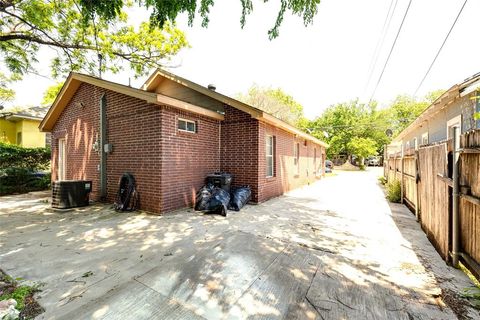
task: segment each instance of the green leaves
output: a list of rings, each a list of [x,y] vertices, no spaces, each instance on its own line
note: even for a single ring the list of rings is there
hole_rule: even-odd
[[[392,138],[386,135],[386,130],[389,129],[393,130],[395,136],[408,126],[414,120],[435,100],[444,92],[441,90],[437,90],[427,94],[423,99],[418,100],[409,96],[403,95],[399,95],[388,107],[381,109],[377,109],[376,102],[369,105],[362,104],[357,100],[344,103],[339,103],[329,107],[325,111],[322,115],[310,123],[310,128],[313,128],[313,133],[317,138],[325,140],[330,146],[327,152],[330,157],[337,154],[344,154],[348,155],[355,154],[361,157],[365,157],[382,153],[384,145],[389,144]],[[375,145],[376,151],[372,153],[373,148],[370,148],[373,144],[364,140],[359,140],[364,138],[373,141]],[[363,149],[371,151],[363,153]]]
[[[57,96],[63,86],[64,82],[59,82],[49,87],[48,87],[43,96],[42,105],[45,106],[51,105],[53,103]]]
[[[372,155],[376,155],[377,151],[377,145],[376,141],[370,138],[354,137],[348,142],[347,147],[348,149],[351,153],[356,155],[361,158],[365,158]]]
[[[0,106],[2,102],[5,102],[13,100],[15,96],[15,94],[14,90],[8,88],[7,85],[15,79],[13,79],[0,72]]]
[[[51,153],[50,148],[27,148],[12,144],[0,142],[0,170],[2,170],[13,167],[18,168],[25,168],[31,170],[38,170],[47,169],[50,164],[50,157]]]
[[[392,120],[392,129],[394,129],[394,135],[398,134],[402,131],[422,113],[431,103],[428,98],[423,100],[417,100],[411,97],[404,95],[399,95],[393,102],[389,107],[390,116]]]
[[[249,90],[247,94],[243,95],[241,94],[237,96],[238,99],[252,106],[268,113],[286,122],[304,129],[308,127],[306,124],[307,120],[303,117],[303,108],[299,103],[295,101],[293,97],[289,95],[279,88],[274,89],[270,88],[259,87],[258,85],[253,85]]]
[[[327,152],[330,157],[336,154],[346,154],[350,155],[354,153],[354,149],[351,141],[357,138],[367,138],[375,142],[375,150],[366,156],[378,154],[378,148],[389,141],[389,139],[384,132],[388,127],[386,119],[380,116],[380,112],[376,110],[375,104],[369,106],[361,104],[357,99],[349,102],[336,104],[326,109],[322,116],[312,122],[313,134],[318,138],[326,141],[330,146]]]
[[[62,77],[71,71],[79,71],[95,75],[100,71],[119,72],[124,65],[130,68],[136,76],[144,75],[154,68],[161,66],[180,50],[188,45],[184,34],[170,23],[163,23],[162,27],[148,22],[141,23],[137,28],[129,25],[126,13],[121,10],[131,4],[125,0],[84,0],[79,2],[72,0],[50,1],[39,0],[19,1],[15,6],[0,7],[0,52],[4,64],[13,74],[23,74],[34,71],[39,47],[49,47],[57,52],[50,62],[53,77]],[[99,53],[102,57],[100,70]]]
[[[210,9],[214,4],[214,0],[198,0],[199,7],[197,11],[197,0],[138,0],[136,1],[140,6],[144,6],[148,9],[153,11],[150,16],[150,23],[154,26],[162,28],[168,22],[173,23],[179,14],[183,13],[187,13],[190,27],[192,25],[196,14],[198,13],[202,20],[201,24],[204,28],[208,26]],[[318,13],[318,7],[321,0],[280,0],[280,7],[274,25],[268,32],[269,38],[273,39],[279,36],[279,30],[286,12],[302,17],[305,26],[312,24],[314,16]],[[127,4],[127,1],[117,0],[109,0],[105,1],[99,0],[81,0],[80,5],[85,18],[88,22],[92,15],[97,15],[107,20],[115,19],[121,11],[122,3]],[[240,0],[242,8],[240,19],[240,24],[243,29],[246,23],[246,17],[253,12],[253,4],[252,0]]]

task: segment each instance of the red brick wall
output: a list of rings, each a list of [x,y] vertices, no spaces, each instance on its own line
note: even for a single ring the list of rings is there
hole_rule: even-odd
[[[320,166],[320,154],[323,154],[322,159],[322,168],[324,167],[325,153],[324,148],[309,141],[305,143],[305,139],[295,137],[295,135],[274,126],[264,123],[260,123],[259,128],[259,170],[258,174],[259,188],[258,200],[261,202],[280,195],[288,191],[306,184],[312,183],[321,177],[321,172],[317,173],[314,167],[314,149],[317,149],[317,167]],[[267,136],[273,136],[275,144],[274,149],[275,154],[274,161],[274,176],[266,178],[266,140]],[[295,143],[299,143],[299,157],[298,170],[294,163],[294,147]]]
[[[118,189],[118,183],[122,173],[129,172],[135,176],[137,183],[137,189],[140,195],[142,209],[159,213],[161,200],[160,193],[160,136],[159,132],[161,111],[159,106],[148,104],[142,100],[86,84],[82,84],[59,118],[52,132],[52,179],[57,180],[57,166],[58,138],[65,137],[67,150],[66,165],[66,179],[71,180],[84,179],[93,180],[93,190],[90,199],[99,200],[100,194],[100,184],[98,167],[100,163],[99,153],[93,150],[93,145],[99,136],[99,104],[101,96],[106,93],[107,107],[107,142],[113,144],[113,152],[107,155],[107,201],[113,202]]]
[[[114,202],[118,187],[119,180],[124,173],[128,172],[134,175],[140,197],[140,204],[142,209],[154,212],[160,212],[162,199],[160,188],[162,177],[160,173],[161,167],[161,141],[160,137],[161,117],[160,106],[146,103],[146,102],[129,96],[110,91],[106,93],[107,115],[107,142],[113,145],[113,152],[107,155],[107,202]]]
[[[92,179],[93,183],[92,199],[99,200],[100,192],[98,165],[101,157],[92,149],[99,133],[99,100],[105,92],[107,101],[107,142],[113,144],[113,152],[107,155],[107,202],[113,202],[118,189],[118,183],[122,173],[129,172],[135,176],[142,209],[158,213],[192,205],[196,191],[203,185],[205,176],[220,169],[220,128],[219,121],[181,111],[165,106],[152,105],[138,99],[83,83],[68,105],[62,113],[52,132],[52,178],[56,181],[58,138],[65,137],[67,146],[67,166],[66,179]],[[196,121],[198,132],[194,134],[177,131],[177,117]]]
[[[162,208],[162,212],[168,211],[186,206],[190,206],[194,203],[195,195],[199,188],[203,186],[206,175],[220,170],[220,126],[219,121],[191,113],[184,112],[170,107],[162,107],[161,124],[162,153],[161,170],[162,180],[161,191],[163,199]],[[197,129],[197,133],[182,132],[177,129],[177,121],[179,117],[188,120],[195,121]]]
[[[225,106],[225,118],[221,125],[221,143],[222,147],[221,154],[221,171],[230,173],[234,175],[233,186],[248,185],[252,188],[252,201],[258,202],[258,151],[259,147],[258,140],[259,124],[258,120],[252,118],[249,114],[229,106]]]
[[[99,194],[99,177],[97,166],[99,163],[99,154],[93,151],[92,146],[94,142],[94,138],[99,129],[98,117],[99,111],[99,99],[104,90],[87,84],[82,84],[58,119],[52,131],[52,182],[58,179],[57,171],[58,149],[58,138],[65,138],[66,146],[66,167],[65,178],[78,180],[83,179],[93,180],[93,190],[90,198],[97,199]],[[83,107],[79,104],[83,102]]]
[[[308,142],[305,147],[303,139],[296,139],[294,135],[276,127],[260,122],[246,113],[225,105],[225,120],[221,123],[212,119],[166,106],[152,105],[138,99],[83,83],[59,118],[52,132],[52,180],[57,180],[58,138],[65,138],[67,147],[66,179],[84,179],[93,180],[92,200],[99,200],[99,154],[92,149],[99,133],[99,102],[102,95],[107,94],[107,141],[113,145],[113,152],[107,155],[107,201],[113,202],[117,191],[119,179],[124,172],[131,172],[136,178],[142,209],[158,213],[192,205],[196,191],[203,185],[205,176],[217,170],[234,174],[234,185],[251,185],[253,202],[261,202],[319,178],[313,171],[313,147],[317,148],[318,164],[322,153],[325,161],[325,149]],[[266,178],[265,143],[267,134],[275,136],[275,177]],[[177,117],[194,120],[197,124],[197,134],[177,131]],[[300,142],[300,170],[297,176],[293,163],[294,141]]]
[[[262,202],[290,190],[319,179],[322,173],[314,174],[314,148],[317,152],[317,167],[320,167],[320,159],[323,159],[322,168],[324,168],[325,154],[324,148],[311,142],[304,146],[304,139],[295,138],[295,135],[273,126],[264,123],[252,118],[249,114],[229,106],[225,106],[225,119],[222,123],[222,136],[221,171],[234,174],[233,186],[250,185],[252,189],[252,202]],[[274,135],[275,145],[274,149],[275,153],[274,177],[266,178],[266,135]],[[297,141],[300,145],[299,173],[293,163],[294,145]]]

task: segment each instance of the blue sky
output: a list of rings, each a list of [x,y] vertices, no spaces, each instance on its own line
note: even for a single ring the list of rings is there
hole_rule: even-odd
[[[280,87],[303,105],[307,116],[311,118],[319,115],[328,105],[357,98],[368,102],[409,1],[399,0],[369,87],[365,88],[372,57],[381,33],[390,0],[323,0],[313,24],[305,27],[301,18],[287,14],[280,30],[280,38],[270,41],[266,32],[274,23],[279,3],[273,0],[265,4],[261,1],[254,1],[254,11],[247,19],[247,26],[242,30],[239,23],[241,9],[239,0],[217,1],[211,11],[209,28],[201,28],[199,17],[192,27],[188,27],[184,15],[178,21],[178,27],[186,32],[191,48],[180,53],[172,63],[181,65],[171,71],[203,85],[214,83],[218,91],[230,95],[245,91],[254,83],[263,86]],[[374,98],[384,105],[400,94],[413,94],[444,38],[464,0],[413,0],[395,49]],[[469,0],[457,24],[436,63],[418,94],[422,95],[432,90],[448,87],[480,71],[480,43],[476,40],[480,24],[480,1]],[[15,85],[18,97],[11,105],[35,105],[40,103],[43,91],[54,82],[43,77],[30,76]],[[48,66],[51,52],[44,50],[41,54],[39,72],[49,76]],[[148,14],[139,8],[129,13],[134,21],[148,18]],[[129,74],[125,72],[120,75],[105,75],[106,79],[128,83]],[[140,86],[144,79],[135,80],[132,76],[132,85]]]

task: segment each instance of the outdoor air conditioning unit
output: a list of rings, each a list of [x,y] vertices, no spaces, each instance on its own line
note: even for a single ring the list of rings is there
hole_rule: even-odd
[[[57,181],[53,182],[52,187],[52,207],[54,208],[63,209],[86,206],[89,204],[89,195],[92,189],[92,181],[78,180],[68,180],[66,181]]]

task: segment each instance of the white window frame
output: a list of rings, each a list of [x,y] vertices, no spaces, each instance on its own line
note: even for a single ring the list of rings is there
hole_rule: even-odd
[[[57,180],[61,181],[66,179],[66,142],[65,138],[59,138],[58,141],[58,160],[57,171],[58,175]]]
[[[297,175],[299,174],[299,170],[300,152],[300,143],[295,142],[294,145],[294,160],[295,174]]]
[[[179,131],[191,133],[196,133],[197,131],[197,123],[194,121],[182,118],[178,118],[177,121],[177,130]],[[186,129],[183,129],[179,128],[179,122],[181,121],[185,122],[186,126],[185,125]],[[193,131],[189,130],[188,129],[188,123],[194,124],[193,125]]]
[[[299,149],[299,143],[295,142],[294,143],[294,154],[293,156],[294,160],[294,164],[295,166],[298,165],[298,161]]]
[[[266,148],[266,167],[265,165],[266,171],[266,177],[269,178],[274,177],[275,173],[275,159],[274,140],[274,136],[270,135],[267,135],[265,144]],[[271,173],[270,175],[269,164],[269,159],[271,159]]]
[[[456,126],[460,127],[461,129],[461,115],[459,115],[447,121],[447,139],[453,138],[452,137],[452,128]]]
[[[429,141],[429,136],[428,132],[426,132],[422,134],[421,139],[421,145],[428,145]],[[426,138],[426,143],[424,143],[424,141]]]
[[[414,150],[418,150],[418,141],[417,137],[414,137],[413,142],[414,140]]]

